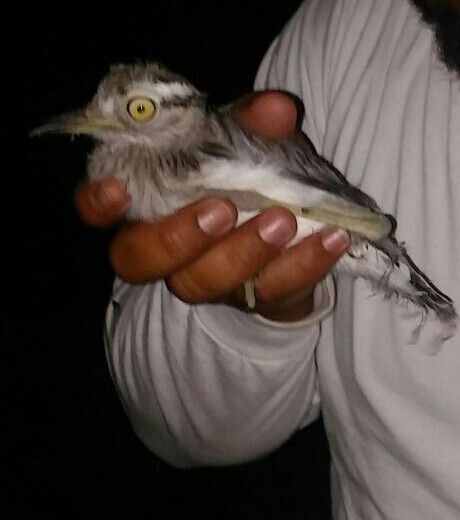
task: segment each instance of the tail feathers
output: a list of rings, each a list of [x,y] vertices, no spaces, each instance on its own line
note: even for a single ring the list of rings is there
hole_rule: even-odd
[[[423,308],[429,309],[433,310],[441,321],[447,323],[455,322],[458,318],[455,306],[451,298],[439,290],[427,276],[420,270],[407,253],[403,255],[404,263],[408,266],[410,273],[410,283],[416,293],[414,302],[419,304]]]
[[[422,325],[431,310],[443,326],[442,338],[446,339],[455,333],[458,317],[454,303],[448,296],[439,290],[414,262],[407,252],[403,244],[399,243],[393,238],[385,238],[377,243],[359,242],[337,264],[337,271],[346,271],[357,277],[365,278],[371,281],[377,291],[383,293],[385,297],[413,303],[422,313]]]

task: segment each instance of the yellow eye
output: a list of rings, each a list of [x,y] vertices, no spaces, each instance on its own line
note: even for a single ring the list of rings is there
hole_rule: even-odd
[[[128,112],[132,118],[136,121],[141,122],[146,122],[152,119],[155,113],[156,109],[154,102],[151,99],[139,97],[133,99],[128,102],[127,107]]]

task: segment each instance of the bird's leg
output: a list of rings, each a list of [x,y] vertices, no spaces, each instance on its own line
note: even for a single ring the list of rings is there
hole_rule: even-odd
[[[224,189],[211,189],[207,188],[203,191],[209,195],[228,197],[240,210],[251,211],[258,211],[273,206],[278,206],[286,208],[298,217],[308,219],[328,225],[340,227],[373,241],[377,241],[390,235],[393,228],[393,224],[387,215],[359,207],[328,203],[322,203],[313,207],[305,207],[276,200],[256,192],[246,190]]]

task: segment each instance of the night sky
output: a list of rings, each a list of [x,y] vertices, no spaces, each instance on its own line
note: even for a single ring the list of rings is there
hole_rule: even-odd
[[[328,452],[320,422],[306,429],[275,453],[262,460],[239,467],[182,471],[173,469],[150,453],[134,435],[120,404],[107,369],[102,342],[102,324],[113,276],[107,258],[107,247],[115,230],[94,230],[80,223],[73,206],[73,192],[84,174],[86,156],[92,144],[85,139],[54,136],[29,139],[28,132],[49,117],[83,104],[93,95],[96,85],[112,63],[156,58],[191,79],[216,102],[228,102],[251,89],[256,69],[267,47],[299,5],[299,0],[277,2],[241,1],[207,3],[167,1],[125,3],[121,9],[113,3],[95,2],[90,7],[75,2],[17,8],[3,20],[4,32],[9,24],[10,35],[3,44],[11,69],[2,79],[4,94],[4,132],[3,211],[3,338],[1,369],[4,434],[2,472],[7,481],[1,517],[11,519],[85,518],[228,519],[281,519],[325,520],[329,518]]]

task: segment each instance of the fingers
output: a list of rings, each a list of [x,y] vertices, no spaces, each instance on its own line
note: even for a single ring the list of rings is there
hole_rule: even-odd
[[[345,231],[332,228],[326,228],[319,232],[306,238],[296,245],[286,250],[269,262],[255,279],[256,306],[253,311],[270,320],[280,322],[290,322],[302,320],[310,314],[314,308],[313,290],[315,286],[331,269],[337,261],[350,245],[350,237]],[[241,308],[242,304],[244,291],[240,289],[232,295],[229,302]]]
[[[255,92],[242,97],[236,103],[232,111],[233,116],[239,124],[250,130],[269,138],[280,139],[290,136],[295,132],[297,123],[297,107],[293,99],[286,94],[276,91],[270,91],[261,93]]]
[[[116,236],[110,249],[110,260],[115,271],[125,282],[140,283],[165,278],[172,292],[186,303],[196,303],[220,300],[244,308],[244,299],[241,287],[246,280],[255,279],[258,305],[255,311],[266,317],[280,321],[291,321],[303,318],[311,309],[311,293],[314,286],[333,266],[350,244],[350,239],[346,232],[329,228],[304,239],[293,247],[284,248],[296,234],[296,221],[294,216],[284,208],[271,207],[237,229],[233,229],[237,218],[236,210],[230,202],[218,199],[204,199],[156,223],[141,223],[123,228]]]
[[[75,203],[76,209],[82,221],[91,226],[101,228],[111,226],[121,218],[129,205],[130,198],[124,189],[123,184],[118,180],[114,178],[108,178],[99,182],[94,182],[86,181],[77,187],[75,195]]]
[[[346,231],[328,227],[306,238],[280,255],[264,268],[257,278],[256,287],[257,298],[261,302],[271,301],[292,296],[297,292],[312,289],[315,284],[324,277],[350,245],[350,237]]]
[[[193,262],[169,277],[168,285],[177,296],[188,303],[211,301],[224,297],[228,301],[240,307],[244,306],[244,294],[241,288],[245,281],[254,278],[258,304],[255,311],[267,317],[281,321],[292,321],[308,314],[311,309],[305,303],[311,295],[314,285],[326,275],[350,245],[349,235],[345,231],[327,228],[303,240],[298,244],[287,249],[283,247],[295,236],[296,224],[294,216],[282,208],[270,208],[258,216],[230,234]]]
[[[169,277],[168,284],[172,291],[180,298],[188,303],[192,303],[216,300],[220,297],[226,295],[247,280],[255,276],[263,266],[273,259],[286,244],[296,233],[296,221],[294,216],[285,209],[274,207],[266,210],[256,217],[234,231],[189,265]]]
[[[237,214],[235,207],[228,201],[211,198],[199,201],[157,222],[145,222],[123,227],[114,238],[109,251],[109,257],[114,270],[123,280],[134,283],[147,282],[163,278],[188,264],[205,251],[220,237],[226,234],[236,224]]]

